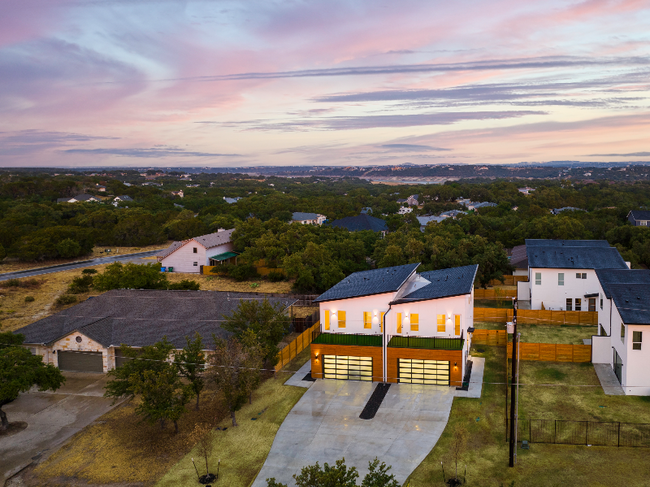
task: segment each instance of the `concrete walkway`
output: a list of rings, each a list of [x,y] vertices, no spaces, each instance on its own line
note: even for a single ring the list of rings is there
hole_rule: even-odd
[[[593,364],[594,368],[605,394],[608,395],[625,395],[623,390],[612,368],[609,364]]]
[[[292,476],[300,472],[302,467],[318,462],[332,464],[344,457],[348,466],[356,466],[362,479],[368,471],[368,463],[376,457],[392,466],[391,471],[401,484],[422,461],[435,445],[446,426],[456,390],[448,387],[393,384],[373,420],[362,420],[358,417],[377,383],[351,381],[317,380],[294,407],[279,429],[268,457],[252,487],[265,487],[267,478],[274,477],[280,482],[295,485]]]

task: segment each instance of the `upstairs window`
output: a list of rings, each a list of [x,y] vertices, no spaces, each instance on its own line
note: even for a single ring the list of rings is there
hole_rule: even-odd
[[[193,266],[198,266],[198,262],[193,262]]]
[[[194,254],[198,253],[198,249],[195,247],[193,247],[193,253],[196,253]]]
[[[454,318],[455,329],[455,334],[456,336],[460,336],[461,332],[461,315],[455,315]]]
[[[541,285],[541,283],[542,277],[541,272],[536,272],[535,275],[535,285]]]
[[[564,286],[564,273],[558,273],[558,286]]]
[[[364,329],[371,329],[372,327],[372,313],[370,312],[363,312],[363,315]]]
[[[410,317],[410,330],[413,331],[419,331],[419,314],[411,314]]]
[[[437,331],[439,332],[443,332],[443,334],[446,330],[446,325],[445,327],[446,322],[446,318],[445,314],[438,314],[437,317]]]
[[[338,311],[338,328],[345,328],[346,326],[346,312],[344,311]]]
[[[633,331],[633,350],[641,350],[642,340],[642,332],[640,331]]]
[[[579,279],[587,279],[587,274],[585,273],[576,273],[576,278]]]

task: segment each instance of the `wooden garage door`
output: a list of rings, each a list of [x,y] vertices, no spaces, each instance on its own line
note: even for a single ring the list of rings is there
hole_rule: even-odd
[[[62,351],[58,351],[58,365],[61,370],[69,371],[92,372],[103,373],[103,360],[101,352],[84,352]]]
[[[351,380],[372,381],[372,357],[343,356],[339,355],[323,355],[323,378],[328,379]]]
[[[438,385],[450,385],[450,361],[407,359],[399,359],[399,383],[423,384]]]

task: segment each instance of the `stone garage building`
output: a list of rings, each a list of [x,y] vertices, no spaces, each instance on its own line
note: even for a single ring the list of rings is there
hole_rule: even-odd
[[[186,336],[192,337],[197,332],[203,337],[205,346],[212,348],[212,334],[224,339],[231,334],[220,327],[225,315],[231,314],[242,300],[265,300],[264,294],[205,291],[127,290],[112,290],[15,331],[25,336],[24,346],[30,348],[33,353],[43,356],[43,361],[58,366],[61,370],[88,372],[106,372],[120,365],[124,359],[119,351],[122,343],[136,348],[151,345],[165,337],[179,350],[186,346]],[[288,308],[294,300],[289,298],[267,298],[272,304],[279,303]]]

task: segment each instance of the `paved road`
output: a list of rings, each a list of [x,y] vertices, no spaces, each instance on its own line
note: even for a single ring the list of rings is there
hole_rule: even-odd
[[[0,273],[0,281],[10,280],[8,279],[31,277],[63,271],[72,269],[89,267],[104,264],[108,264],[116,262],[126,262],[143,263],[152,262],[149,260],[143,260],[143,257],[150,257],[160,252],[162,250],[154,250],[145,252],[117,255],[92,259],[47,267],[38,268],[29,270],[4,273]]]
[[[25,394],[21,394],[19,398],[3,407],[10,422],[24,421],[28,424],[27,428],[16,434],[0,439],[0,486],[7,479],[31,463],[52,453],[66,440],[112,408],[112,399],[103,398],[104,386],[107,379],[106,374],[94,374],[65,372],[66,382],[64,386],[54,393],[44,393],[33,390]]]

